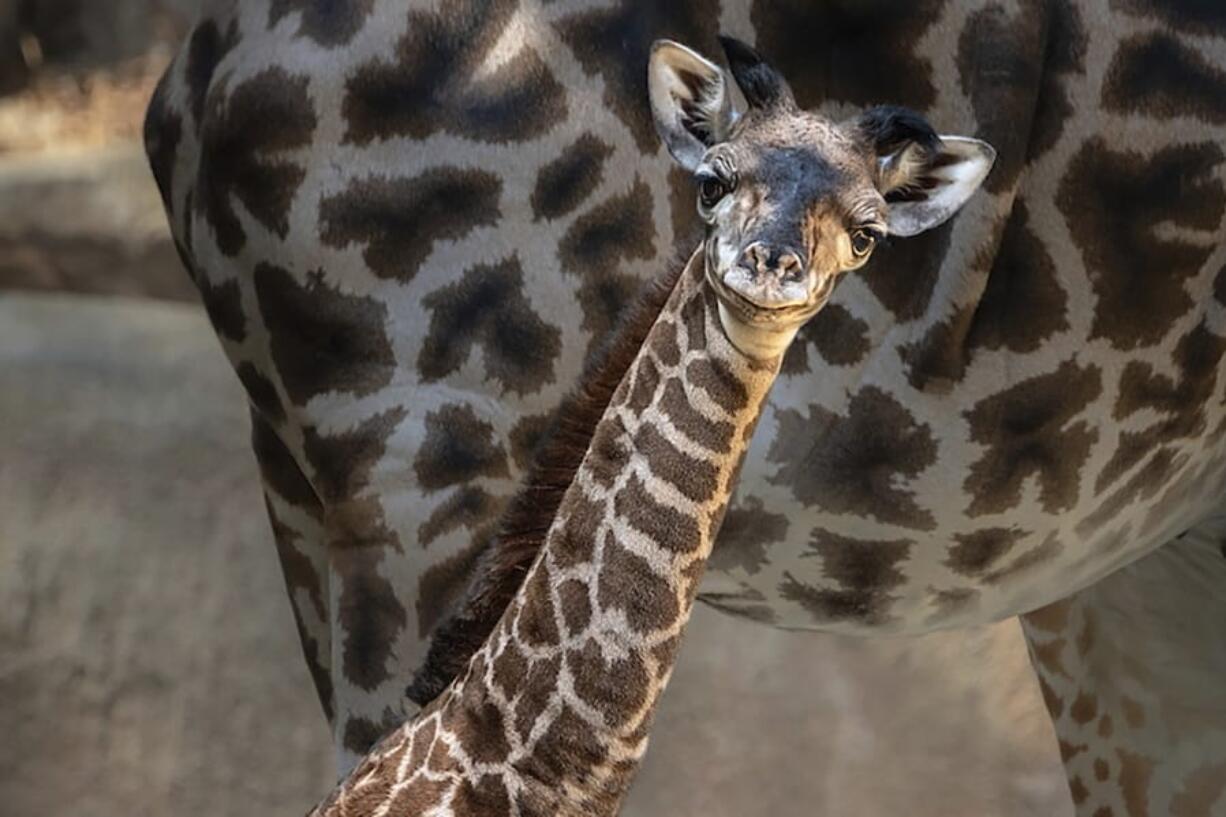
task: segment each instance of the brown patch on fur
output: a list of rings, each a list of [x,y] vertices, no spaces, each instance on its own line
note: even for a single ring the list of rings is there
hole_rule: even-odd
[[[1087,657],[1095,642],[1095,636],[1094,619],[1092,613],[1087,609],[1084,614],[1084,619],[1082,628],[1076,639],[1076,643],[1078,655],[1083,658]]]
[[[1053,720],[1057,719],[1062,715],[1064,707],[1064,701],[1052,688],[1040,674],[1039,679],[1040,688],[1045,705],[1049,712]]]
[[[1170,805],[1172,817],[1194,817],[1198,815],[1209,814],[1212,806],[1220,801],[1226,789],[1226,763],[1221,763],[1204,767],[1191,772],[1184,780],[1183,787],[1179,794],[1172,798]]]
[[[1013,549],[1019,540],[1025,537],[1026,532],[1016,529],[988,528],[954,536],[957,543],[949,548],[945,565],[958,574],[971,577],[981,575],[991,568]]]
[[[512,813],[510,796],[501,775],[487,774],[478,778],[476,783],[466,777],[462,780],[451,802],[451,811],[458,817],[508,817]],[[425,812],[388,812],[390,813],[423,813]]]
[[[1128,812],[1129,817],[1149,817],[1147,796],[1154,765],[1151,760],[1121,749],[1116,751],[1121,764],[1119,783]]]
[[[1089,793],[1084,784],[1079,776],[1075,776],[1069,780],[1070,793],[1075,805],[1079,805],[1085,801],[1088,797]]]
[[[515,726],[521,741],[527,741],[534,724],[545,710],[556,687],[558,674],[561,666],[562,656],[556,656],[533,662],[522,682],[522,686],[516,691],[522,693],[515,705]]]
[[[1084,725],[1089,723],[1096,717],[1098,705],[1097,697],[1092,693],[1081,691],[1070,708],[1070,715],[1077,724]]]
[[[1122,696],[1120,702],[1126,723],[1133,729],[1138,729],[1144,726],[1145,722],[1145,717],[1143,709],[1139,703],[1126,696]]]
[[[1061,633],[1067,625],[1068,619],[1071,612],[1071,603],[1067,600],[1061,600],[1024,615],[1028,624],[1040,630],[1050,633]]]
[[[649,673],[639,653],[631,649],[624,658],[612,658],[604,654],[599,643],[593,639],[588,639],[579,650],[568,651],[567,664],[572,675],[575,694],[587,704],[603,714],[607,725],[614,727],[625,725],[644,705],[650,686]]]
[[[588,449],[595,428],[677,282],[685,266],[679,264],[646,285],[605,348],[595,355],[578,387],[561,403],[552,427],[538,449],[531,474],[511,502],[497,537],[478,563],[467,595],[437,628],[426,657],[405,694],[416,703],[423,704],[437,696],[460,671],[485,640],[513,598],[542,545],[575,474]]]
[[[1058,740],[1058,746],[1062,762],[1066,764],[1072,759],[1078,755],[1088,750],[1088,744],[1073,744],[1063,740]]]
[[[1065,639],[1059,638],[1042,645],[1032,645],[1033,660],[1053,676],[1061,676],[1065,678],[1072,678],[1063,665],[1062,652],[1066,644]]]

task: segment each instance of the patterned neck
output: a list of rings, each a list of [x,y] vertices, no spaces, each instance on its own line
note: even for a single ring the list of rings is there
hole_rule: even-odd
[[[333,797],[324,814],[367,814],[395,795],[413,810],[450,802],[449,814],[509,814],[513,802],[521,814],[614,814],[644,753],[654,709],[672,670],[679,641],[755,422],[780,362],[755,362],[738,352],[722,333],[715,296],[705,284],[701,251],[691,259],[595,429],[591,443],[546,536],[545,545],[501,621],[457,681],[414,720],[382,742]]]

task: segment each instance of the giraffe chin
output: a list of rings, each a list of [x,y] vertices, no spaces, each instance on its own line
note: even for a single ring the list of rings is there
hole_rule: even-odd
[[[826,304],[833,290],[834,277],[822,281],[809,289],[813,294],[809,300],[787,299],[777,304],[752,299],[727,284],[713,269],[708,258],[706,266],[706,277],[716,296],[718,305],[720,322],[726,337],[743,355],[758,360],[767,360],[781,356],[793,340],[798,330]]]
[[[717,300],[720,323],[724,333],[731,344],[746,357],[760,361],[767,361],[780,358],[788,348],[804,321],[792,321],[748,322],[730,308],[727,300],[720,296]]]

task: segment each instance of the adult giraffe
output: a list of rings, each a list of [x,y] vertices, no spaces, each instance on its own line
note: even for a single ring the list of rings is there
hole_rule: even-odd
[[[652,132],[643,71],[651,41],[669,36],[713,55],[718,30],[752,41],[790,78],[799,102],[838,120],[876,102],[902,103],[1000,150],[987,190],[946,226],[878,253],[792,348],[752,446],[701,597],[711,605],[778,625],[859,633],[916,632],[1022,615],[1080,815],[1226,812],[1226,700],[1217,692],[1226,662],[1218,625],[1226,608],[1226,567],[1215,525],[1225,471],[1222,354],[1226,346],[1226,10],[1198,0],[796,2],[577,0],[431,3],[402,0],[253,0],[211,3],[154,98],[148,121],[148,147],[180,248],[253,405],[253,439],[308,662],[347,763],[405,710],[400,681],[420,662],[435,624],[454,606],[557,401],[650,264],[688,239],[695,194],[682,173],[664,185],[665,152]]]

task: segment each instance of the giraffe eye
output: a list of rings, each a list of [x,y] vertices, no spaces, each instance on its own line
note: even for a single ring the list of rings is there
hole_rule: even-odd
[[[877,232],[868,228],[859,228],[852,232],[850,238],[852,251],[856,258],[863,258],[869,254],[875,246],[879,237]]]
[[[713,174],[700,176],[699,183],[699,196],[702,206],[706,208],[712,208],[729,193],[727,184],[720,178]]]

